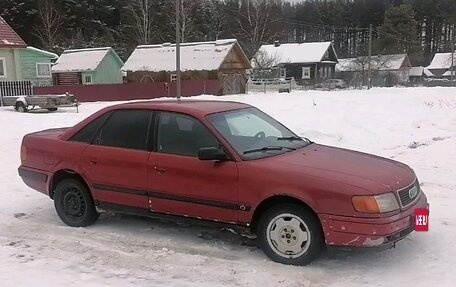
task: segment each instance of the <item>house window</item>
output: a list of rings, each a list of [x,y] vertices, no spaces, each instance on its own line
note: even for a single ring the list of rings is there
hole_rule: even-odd
[[[50,63],[37,63],[36,66],[36,73],[37,77],[51,77],[51,67]]]
[[[324,68],[322,67],[320,67],[319,70],[320,75],[320,79],[323,79],[324,77]]]
[[[280,78],[286,78],[286,68],[280,68]]]
[[[176,82],[177,80],[177,74],[171,74],[170,77],[170,81],[172,82]]]
[[[84,75],[84,84],[89,85],[91,85],[93,83],[92,76],[93,75],[88,74],[86,75]]]
[[[6,62],[5,58],[0,58],[0,77],[6,77]]]
[[[311,71],[310,67],[302,67],[302,79],[311,79]]]

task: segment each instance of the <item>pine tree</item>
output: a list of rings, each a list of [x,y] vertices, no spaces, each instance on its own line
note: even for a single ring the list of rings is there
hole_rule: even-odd
[[[415,19],[415,12],[410,5],[402,5],[393,7],[388,10],[385,15],[385,21],[378,29],[380,40],[378,46],[379,52],[386,53],[406,53],[415,50],[419,45],[417,38],[417,22]]]

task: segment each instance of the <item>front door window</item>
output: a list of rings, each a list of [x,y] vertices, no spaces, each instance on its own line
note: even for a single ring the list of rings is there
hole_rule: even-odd
[[[217,141],[214,137],[201,122],[191,117],[175,113],[161,113],[160,116],[158,130],[158,152],[193,157],[197,157],[199,149],[206,147],[218,147],[219,145]]]

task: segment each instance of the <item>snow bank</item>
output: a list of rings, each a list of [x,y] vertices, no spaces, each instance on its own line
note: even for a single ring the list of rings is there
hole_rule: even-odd
[[[430,232],[413,234],[399,243],[396,248],[379,253],[367,252],[327,252],[309,267],[291,267],[273,263],[248,241],[228,232],[124,216],[105,215],[93,226],[86,228],[70,228],[63,225],[55,214],[52,200],[24,186],[17,174],[21,138],[26,133],[42,129],[72,125],[110,103],[93,103],[81,105],[79,115],[72,108],[55,113],[35,112],[24,114],[17,113],[10,107],[0,109],[0,152],[1,156],[0,177],[0,281],[3,287],[34,286],[242,286],[285,286],[290,287],[341,286],[418,286],[428,287],[438,282],[438,286],[454,286],[454,267],[456,263],[456,235],[454,206],[456,206],[456,178],[453,170],[456,156],[456,88],[411,88],[407,89],[373,89],[369,91],[318,92],[314,91],[285,94],[260,94],[223,97],[201,96],[200,99],[234,100],[253,104],[275,117],[298,133],[320,143],[355,149],[403,161],[414,168],[431,203]]]

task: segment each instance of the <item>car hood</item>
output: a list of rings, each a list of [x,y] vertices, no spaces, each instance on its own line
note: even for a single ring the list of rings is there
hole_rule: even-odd
[[[268,158],[277,162],[276,164],[310,176],[323,177],[330,181],[336,181],[355,186],[374,192],[382,192],[397,190],[411,184],[415,179],[415,175],[412,169],[406,165],[396,161],[369,154],[333,147],[316,144],[312,144],[304,148],[275,157]]]

